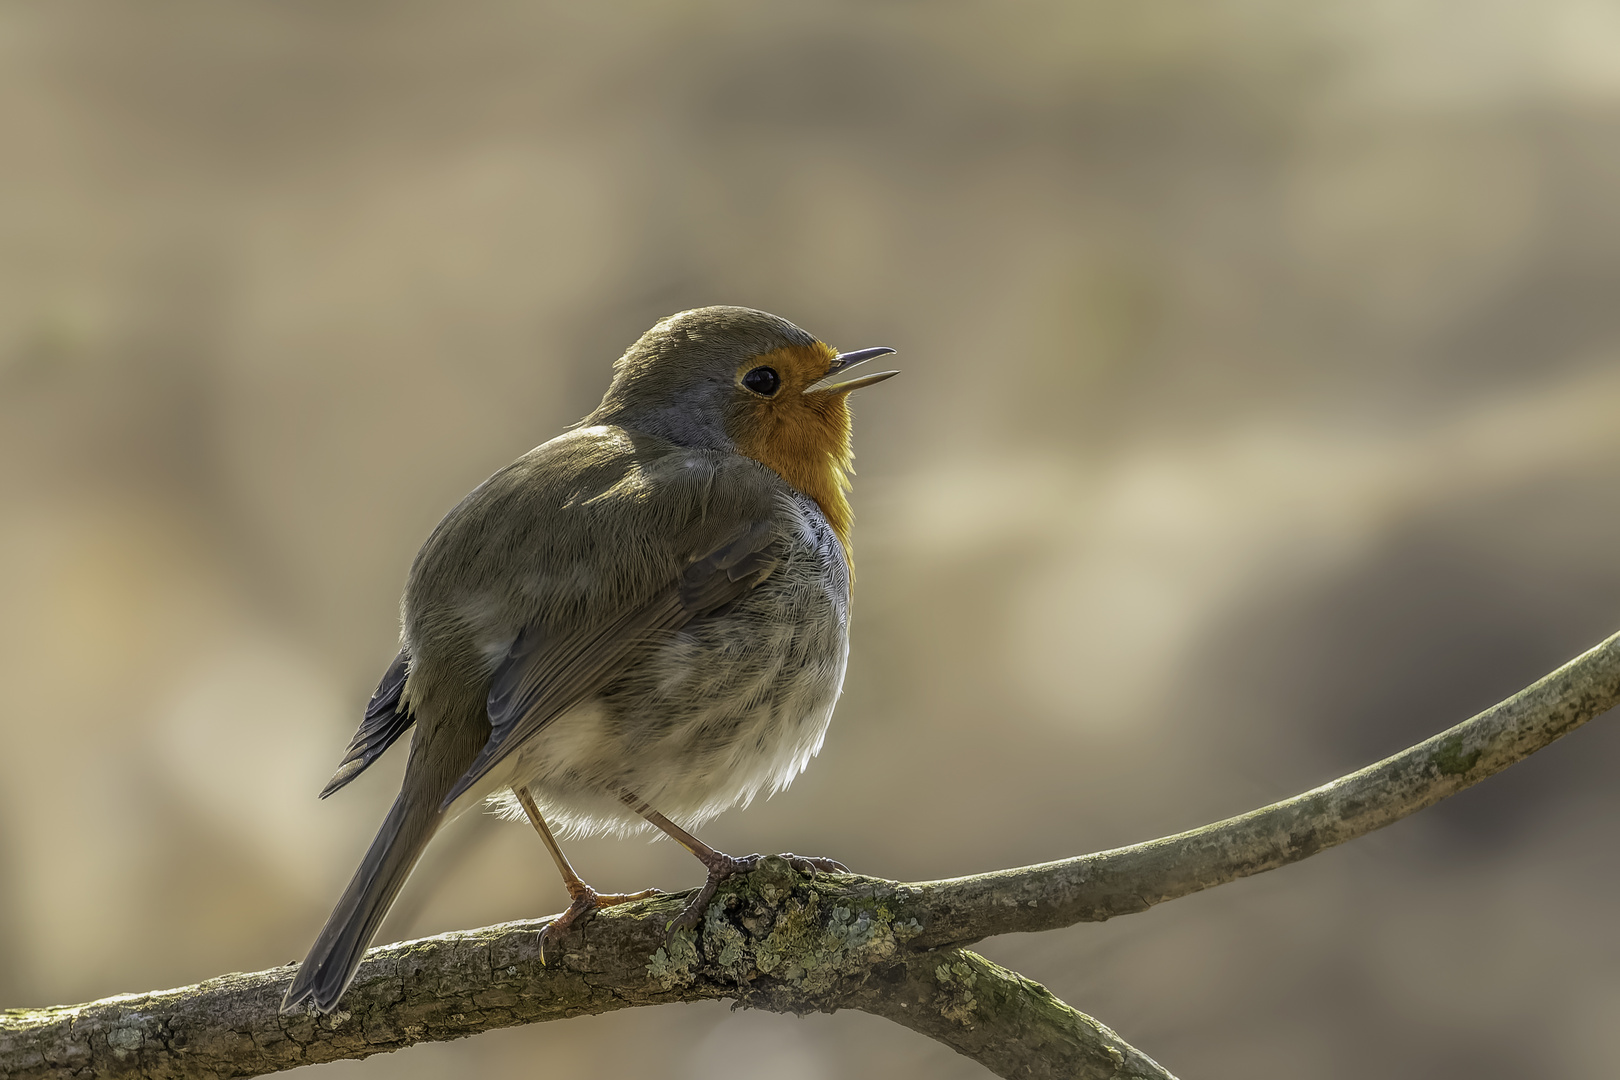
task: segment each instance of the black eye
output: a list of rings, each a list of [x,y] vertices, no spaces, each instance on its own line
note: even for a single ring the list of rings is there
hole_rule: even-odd
[[[767,366],[761,366],[751,370],[743,376],[742,383],[747,389],[766,397],[774,395],[780,386],[780,378],[776,370]]]

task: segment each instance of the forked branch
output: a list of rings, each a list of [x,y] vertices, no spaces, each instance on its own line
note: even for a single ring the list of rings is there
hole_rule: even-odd
[[[680,894],[607,909],[551,950],[549,967],[540,964],[537,937],[544,920],[508,924],[373,949],[338,1014],[277,1013],[292,968],[226,976],[177,990],[111,998],[81,1006],[9,1011],[0,1018],[0,1080],[127,1076],[176,1078],[248,1076],[474,1034],[488,1029],[665,1002],[722,999],[772,1011],[801,1013],[853,1008],[879,1014],[945,1043],[1002,1076],[1166,1078],[1170,1075],[1099,1023],[1068,1007],[1039,986],[962,948],[985,937],[1103,920],[1290,863],[1380,828],[1484,779],[1556,740],[1620,702],[1620,635],[1615,636],[1502,703],[1405,751],[1294,798],[1174,836],[1063,861],[916,885],[848,875],[807,879],[776,858],[724,886],[695,934],[681,932],[667,948],[664,928],[686,899]]]

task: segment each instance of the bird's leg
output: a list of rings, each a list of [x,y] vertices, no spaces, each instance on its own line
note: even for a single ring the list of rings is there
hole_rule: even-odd
[[[540,942],[542,966],[545,962],[544,949],[547,941],[561,936],[576,920],[588,918],[599,908],[662,895],[662,890],[651,889],[629,894],[601,894],[584,882],[573,868],[547,825],[526,785],[519,785],[512,789],[529,820],[539,834],[556,865],[571,899],[570,908],[546,925],[541,932]]]
[[[735,857],[714,849],[664,816],[634,794],[625,791],[620,798],[637,813],[679,843],[703,863],[709,872],[706,882],[670,924],[670,930],[689,929],[695,926],[721,882],[734,874],[752,869],[763,857],[759,854]],[[849,868],[835,860],[818,857],[804,857],[785,853],[780,856],[795,869],[813,875],[816,871],[847,873]]]

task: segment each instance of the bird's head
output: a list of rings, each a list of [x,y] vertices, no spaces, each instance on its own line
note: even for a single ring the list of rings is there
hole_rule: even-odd
[[[738,452],[763,463],[818,504],[847,549],[852,516],[846,496],[851,462],[849,392],[896,375],[893,370],[864,374],[851,369],[894,350],[882,347],[841,354],[788,321],[762,311],[735,307],[706,307],[674,314],[649,329],[615,364],[615,377],[601,405],[585,422],[610,423],[663,437],[682,445]]]

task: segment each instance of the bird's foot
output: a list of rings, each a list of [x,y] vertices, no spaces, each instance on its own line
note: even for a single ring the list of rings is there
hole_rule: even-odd
[[[817,872],[834,873],[850,873],[849,868],[844,864],[831,858],[798,856],[792,853],[784,853],[778,856],[799,872],[808,874],[813,878]]]
[[[667,927],[670,938],[677,930],[694,928],[722,882],[733,875],[751,870],[764,857],[758,853],[737,858],[717,851],[710,854],[698,854],[708,870],[707,879],[703,885]]]
[[[570,886],[571,904],[565,911],[550,921],[540,932],[540,963],[545,966],[545,947],[548,942],[559,940],[575,922],[587,921],[598,909],[662,895],[663,891],[655,888],[633,893],[600,893],[581,882],[577,885]]]
[[[672,939],[675,932],[682,929],[694,929],[721,883],[733,875],[750,871],[765,857],[759,854],[737,857],[716,851],[709,855],[698,855],[708,869],[708,877],[704,884],[668,926],[668,936]],[[777,856],[797,871],[814,877],[817,872],[836,873],[848,873],[847,866],[831,858],[798,856],[789,852]]]

